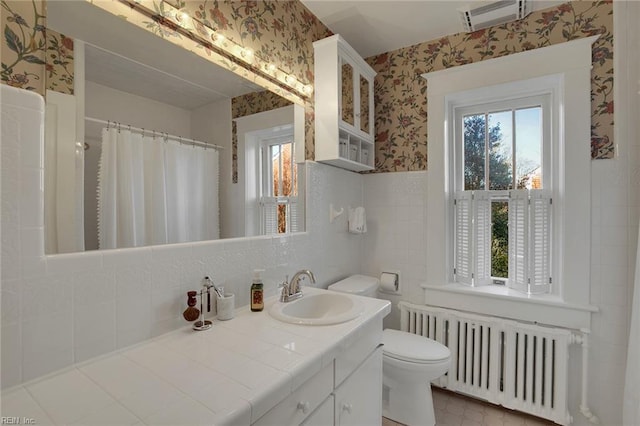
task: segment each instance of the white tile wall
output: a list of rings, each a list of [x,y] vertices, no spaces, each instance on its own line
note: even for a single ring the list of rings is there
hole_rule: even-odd
[[[363,205],[362,176],[329,166],[309,163],[309,209],[307,233],[278,238],[240,239],[48,256],[43,256],[43,219],[41,213],[31,211],[41,205],[42,169],[41,150],[35,148],[34,131],[42,117],[33,94],[28,95],[29,109],[7,106],[16,96],[5,96],[7,86],[2,84],[2,194],[2,256],[1,260],[2,322],[2,388],[12,386],[86,359],[133,344],[184,325],[181,312],[186,308],[186,291],[199,288],[203,277],[207,275],[236,295],[236,307],[248,304],[252,269],[263,268],[266,294],[275,294],[278,283],[299,269],[311,269],[322,287],[359,269],[361,238],[347,234],[345,219],[329,225],[329,202],[339,205]],[[27,116],[23,124],[18,120],[22,114]],[[164,418],[171,420],[170,409]]]
[[[630,308],[627,304],[632,286],[638,219],[638,202],[637,189],[640,185],[640,163],[636,144],[631,155],[624,155],[625,146],[617,159],[593,161],[591,186],[593,223],[592,228],[591,289],[592,303],[600,308],[600,312],[594,314],[590,356],[590,398],[591,408],[605,424],[620,424],[621,405],[624,379]],[[377,277],[384,268],[400,269],[403,287],[401,299],[420,303],[424,303],[424,294],[419,286],[428,272],[424,268],[426,234],[424,224],[427,173],[422,171],[364,175],[364,190],[369,232],[364,237],[362,273]],[[572,372],[571,390],[573,405],[571,409],[577,425],[586,421],[579,413],[580,369]],[[385,326],[399,327],[398,312],[396,308],[385,320]],[[575,361],[579,364],[579,352],[575,351]]]
[[[395,172],[397,173],[371,174],[364,176],[364,193],[368,232],[364,236],[364,249],[362,257],[362,273],[378,277],[384,271],[399,270],[401,279],[401,297],[390,297],[393,302],[404,300],[422,303],[424,296],[419,284],[424,281],[427,272],[425,267],[426,251],[426,228],[427,172]],[[385,327],[399,328],[399,312],[394,303],[391,314],[385,320]]]

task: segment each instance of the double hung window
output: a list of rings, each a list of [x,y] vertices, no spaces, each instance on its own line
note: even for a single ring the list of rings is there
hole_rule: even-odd
[[[267,139],[262,139],[260,153],[261,159],[260,190],[261,234],[265,235],[298,232],[300,228],[297,211],[298,199],[297,165],[295,161],[294,151],[293,134],[287,134]]]
[[[453,151],[454,155],[452,191],[453,229],[453,278],[458,282],[473,285],[500,284],[529,293],[545,293],[551,290],[552,219],[551,212],[552,179],[550,154],[551,124],[551,94],[541,94],[497,101],[483,104],[460,105],[454,108]]]

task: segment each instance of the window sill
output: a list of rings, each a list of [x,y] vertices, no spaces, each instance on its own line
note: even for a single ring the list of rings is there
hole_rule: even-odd
[[[443,285],[421,285],[425,293],[425,304],[476,313],[524,321],[576,329],[590,329],[591,313],[598,311],[598,307],[567,302],[557,295],[529,295],[504,287],[494,285],[475,287],[471,287],[455,283],[451,283]]]

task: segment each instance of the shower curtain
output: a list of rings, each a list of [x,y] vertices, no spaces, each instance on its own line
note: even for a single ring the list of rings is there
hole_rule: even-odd
[[[632,312],[629,335],[627,358],[627,365],[625,377],[625,383],[623,403],[623,425],[640,425],[640,228],[639,226],[638,244],[637,248],[633,294],[631,307]]]
[[[102,150],[98,175],[98,236],[100,249],[131,247],[215,239],[219,239],[219,216],[218,193],[219,171],[217,150],[182,144],[175,141],[150,137],[123,129],[111,128],[102,130]]]

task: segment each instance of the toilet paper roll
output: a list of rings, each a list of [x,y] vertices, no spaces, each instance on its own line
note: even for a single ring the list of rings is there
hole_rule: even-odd
[[[394,273],[383,272],[380,277],[380,287],[381,291],[391,293],[398,293],[398,275]]]

